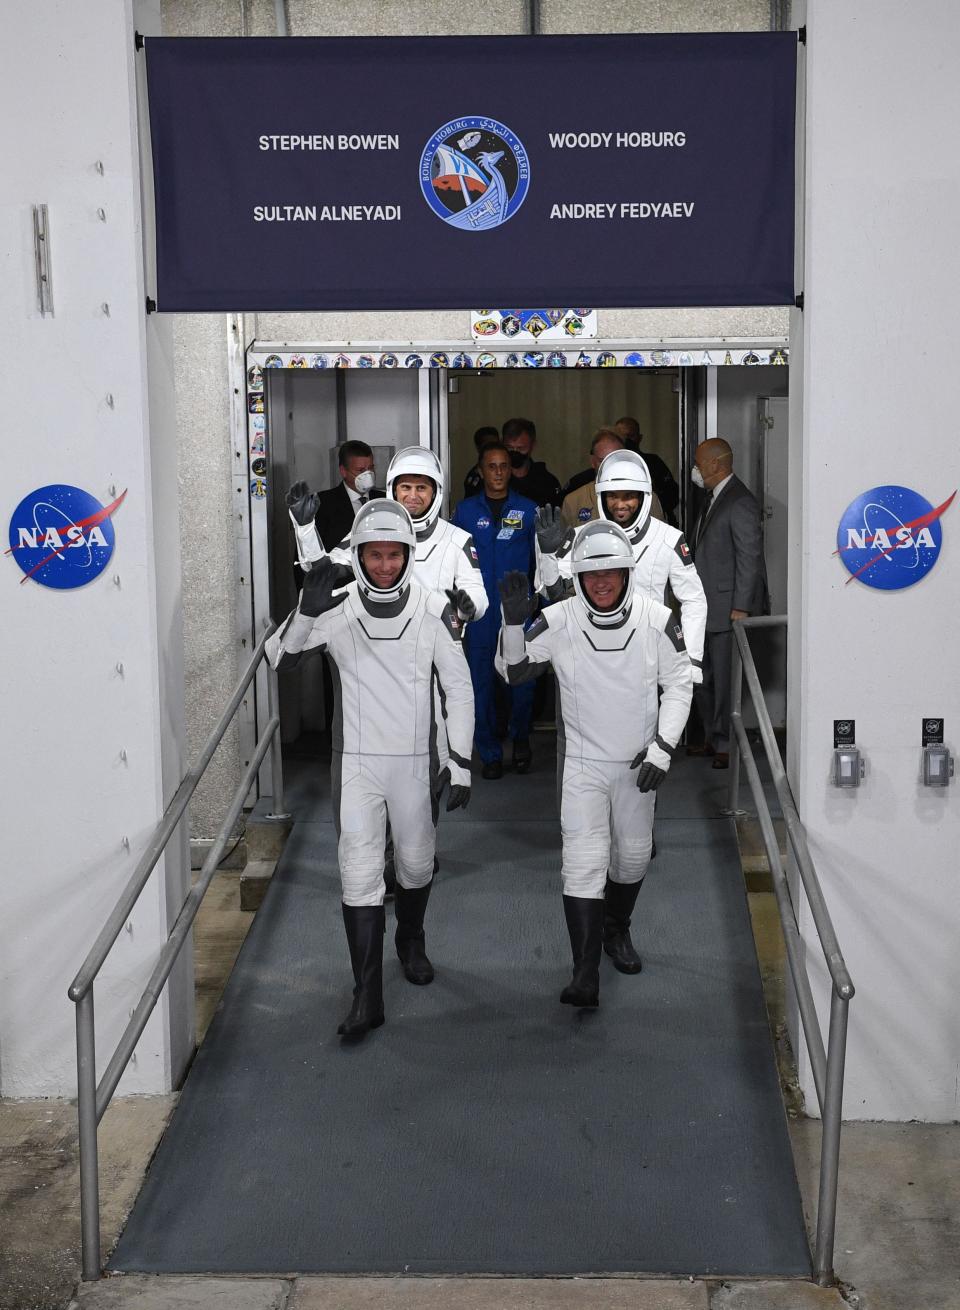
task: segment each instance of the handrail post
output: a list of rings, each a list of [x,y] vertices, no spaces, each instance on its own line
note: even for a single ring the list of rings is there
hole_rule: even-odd
[[[91,988],[76,1003],[76,1019],[80,1184],[82,1267],[83,1281],[97,1281],[100,1276],[100,1241],[99,1186],[96,1092],[96,1056],[93,988]]]
[[[289,817],[285,811],[283,791],[282,747],[279,726],[272,737],[270,751],[272,790],[272,807],[271,818],[285,818]],[[279,718],[277,672],[270,664],[269,660],[265,660],[267,685],[268,719]]]
[[[731,733],[728,747],[729,757],[728,812],[734,815],[741,813],[739,809],[741,756],[738,736],[735,731]],[[738,621],[734,621],[731,639],[731,719],[735,716],[740,717],[742,712],[742,660],[735,625]]]
[[[836,1282],[833,1267],[842,1111],[842,1104],[848,1012],[848,1002],[832,988],[825,1099],[823,1117],[815,1258],[815,1273],[820,1286],[829,1286]]]

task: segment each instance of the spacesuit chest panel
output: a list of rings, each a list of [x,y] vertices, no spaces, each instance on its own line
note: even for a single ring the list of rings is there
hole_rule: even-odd
[[[348,594],[349,622],[329,651],[338,668],[343,708],[343,750],[362,754],[385,755],[425,753],[428,748],[432,643],[423,639],[426,620],[426,592],[414,585],[400,614],[382,619],[368,613],[356,594]]]
[[[568,757],[628,762],[655,736],[658,711],[657,680],[657,634],[635,606],[623,628],[608,632],[609,645],[599,650],[595,640],[598,630],[591,627],[586,619],[572,613],[568,615],[569,642],[563,643],[553,666],[560,686]]]
[[[656,530],[646,535],[634,551],[636,562],[634,574],[635,588],[657,600],[662,601],[666,585],[669,579],[671,560],[671,552],[662,536]]]

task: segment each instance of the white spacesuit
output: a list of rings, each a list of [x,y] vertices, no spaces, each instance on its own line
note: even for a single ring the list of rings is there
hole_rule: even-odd
[[[417,513],[408,505],[416,536],[413,579],[424,588],[445,593],[451,590],[462,590],[473,604],[460,612],[461,621],[482,617],[489,605],[471,536],[440,516],[444,489],[443,469],[437,456],[426,447],[410,446],[397,451],[389,465],[386,478],[387,498],[398,500],[396,485],[402,479],[425,479],[434,485],[434,494],[428,504]],[[297,545],[298,561],[306,572],[320,559],[327,557],[337,564],[352,567],[352,552],[347,541],[326,553],[320,540],[316,525],[316,494],[309,492],[304,482],[293,486],[287,499]]]
[[[682,629],[696,684],[702,682],[702,662],[707,614],[707,601],[689,546],[680,530],[651,517],[652,484],[647,466],[641,456],[630,450],[616,450],[606,456],[598,469],[595,487],[600,520],[617,521],[629,538],[635,558],[634,590],[668,605],[671,590],[680,605]],[[561,543],[549,552],[541,547],[542,516],[538,515],[537,571],[535,585],[553,600],[567,593],[571,575],[570,554],[575,537],[568,527],[565,533],[558,527],[554,528],[553,541]],[[608,499],[610,494],[630,493],[639,496],[639,508],[625,521],[614,517]]]
[[[398,501],[397,484],[403,480],[428,479],[435,487],[433,499],[420,515],[411,512],[416,538],[416,554],[413,577],[423,587],[445,593],[451,590],[463,590],[473,604],[473,611],[461,612],[460,617],[464,622],[481,617],[487,610],[488,602],[473,541],[469,533],[440,517],[444,486],[443,470],[438,458],[431,450],[420,446],[402,448],[391,460],[386,477],[386,496]]]
[[[598,519],[579,531],[569,557],[575,595],[544,610],[525,634],[522,624],[529,610],[524,575],[510,573],[501,586],[504,622],[496,668],[510,684],[532,679],[550,662],[558,688],[558,763],[561,787],[562,875],[564,907],[574,960],[574,976],[560,1000],[579,1006],[597,1005],[601,944],[622,972],[639,973],[640,963],[629,936],[630,915],[650,859],[655,789],[664,777],[691,707],[693,679],[681,629],[666,606],[634,590],[635,561],[630,541],[619,527]]]
[[[310,652],[326,651],[334,669],[333,802],[343,894],[343,911],[356,983],[353,1009],[338,1031],[356,1036],[382,1023],[383,849],[388,815],[393,832],[396,864],[396,950],[410,982],[428,983],[434,974],[424,949],[423,919],[434,871],[436,790],[430,783],[434,679],[442,689],[449,742],[450,793],[447,810],[468,803],[474,714],[472,686],[461,643],[462,623],[446,598],[411,581],[415,537],[409,514],[397,503],[380,498],[360,507],[350,538],[354,580],[330,560],[318,560],[307,574],[298,607],[266,646],[273,667],[283,668]]]
[[[471,535],[440,517],[444,488],[443,468],[437,456],[427,447],[411,446],[400,449],[391,460],[386,477],[386,494],[392,501],[407,497],[404,489],[397,495],[397,484],[403,480],[413,484],[425,481],[433,486],[433,495],[423,504],[410,499],[406,506],[411,516],[416,537],[413,580],[428,591],[438,592],[455,605],[461,625],[483,616],[488,607],[488,600]],[[337,564],[353,568],[353,556],[349,540],[327,552],[322,545],[316,526],[317,498],[304,483],[296,483],[286,498],[295,534],[299,564],[306,573],[325,556]],[[435,689],[432,775],[434,786],[441,791],[449,761],[449,749],[440,694]],[[396,876],[391,824],[384,849],[384,878],[389,894],[394,892]]]

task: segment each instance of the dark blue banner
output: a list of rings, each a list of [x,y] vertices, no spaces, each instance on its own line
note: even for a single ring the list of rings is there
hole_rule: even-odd
[[[751,34],[444,38],[147,39],[146,50],[155,181],[158,309],[174,311],[437,309],[540,304],[597,307],[789,304],[794,300],[794,148],[796,37],[792,32]]]

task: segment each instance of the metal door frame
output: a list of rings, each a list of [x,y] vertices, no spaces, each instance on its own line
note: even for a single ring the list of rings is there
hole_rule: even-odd
[[[712,382],[714,430],[716,425],[716,368],[788,361],[788,338],[590,339],[563,350],[515,352],[507,343],[490,348],[475,341],[294,343],[261,341],[252,337],[244,350],[244,316],[228,316],[231,399],[231,433],[235,472],[233,491],[237,554],[237,640],[239,663],[244,663],[270,616],[269,480],[272,474],[268,416],[265,411],[263,372],[266,368],[418,368],[419,443],[434,450],[443,465],[448,491],[444,512],[449,512],[450,461],[447,383],[448,367],[459,354],[472,362],[481,356],[487,361],[481,367],[543,367],[548,353],[564,362],[563,367],[627,367],[678,368],[682,382],[678,402],[678,470],[685,472],[690,451],[691,413],[686,393],[689,372],[703,370]],[[237,721],[242,760],[250,761],[269,718],[266,670],[262,668],[238,712]],[[271,796],[272,781],[266,765],[257,779],[260,798]],[[686,477],[678,477],[681,487],[681,515],[686,512]],[[253,461],[266,458],[266,476],[254,472]],[[257,798],[251,791],[246,808],[252,807]]]

